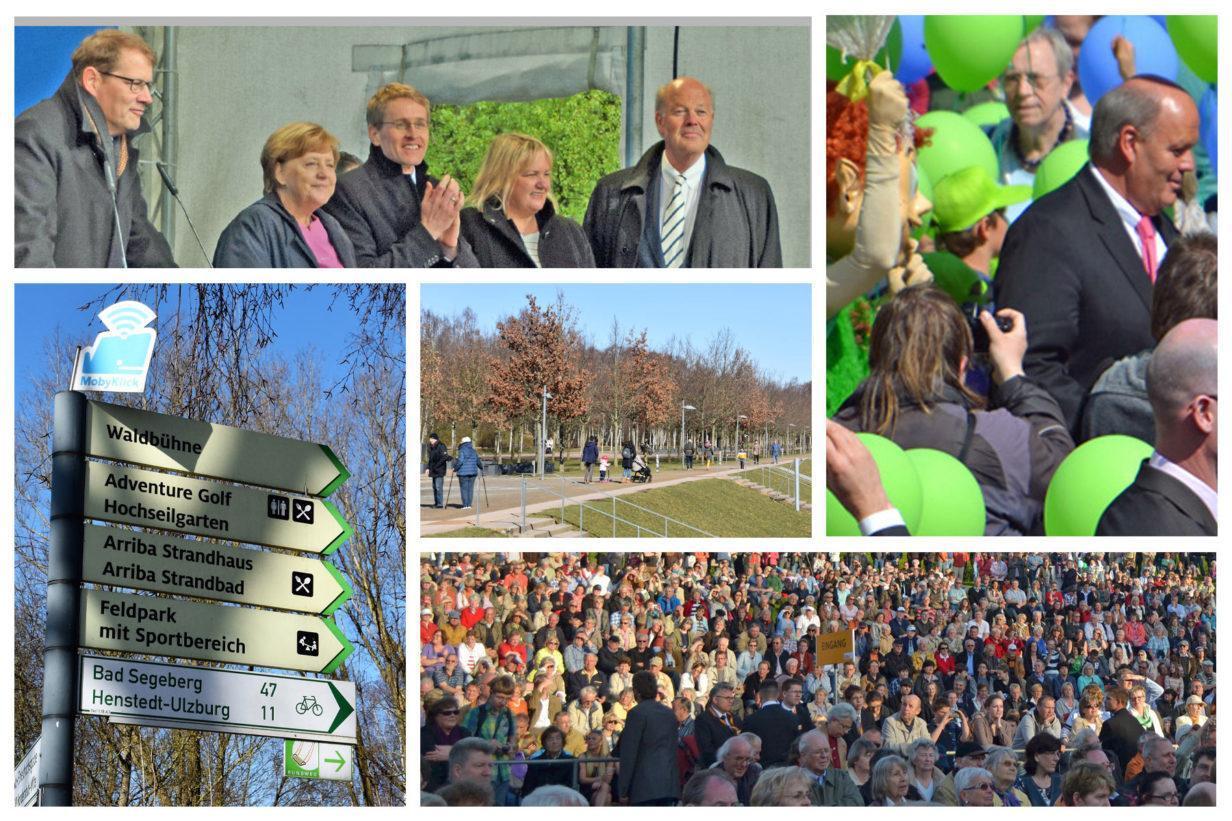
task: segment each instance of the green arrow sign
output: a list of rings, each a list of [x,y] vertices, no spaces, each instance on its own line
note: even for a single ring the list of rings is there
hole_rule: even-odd
[[[331,614],[352,596],[352,588],[342,574],[328,562],[316,558],[232,547],[210,542],[104,526],[85,525],[83,580],[101,584],[311,613]]]
[[[136,468],[123,467],[100,462],[86,462],[85,518],[94,519],[322,554],[332,554],[354,533],[331,502]]]
[[[349,473],[328,446],[215,424],[182,418],[90,400],[88,407],[88,453],[102,458],[317,496],[328,496],[349,477]]]
[[[352,744],[356,741],[355,684],[346,681],[273,675],[264,673],[215,669],[184,664],[138,661],[85,655],[81,657],[80,712],[108,716],[112,722],[304,739]]]
[[[299,741],[288,739],[284,745],[284,774],[288,777],[351,781],[352,775],[354,748],[337,744],[308,741]]]
[[[335,671],[355,649],[330,618],[286,613],[85,588],[81,596],[80,643],[87,648],[325,673]]]

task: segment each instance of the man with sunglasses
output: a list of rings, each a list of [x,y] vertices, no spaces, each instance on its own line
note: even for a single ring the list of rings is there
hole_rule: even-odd
[[[143,117],[152,100],[155,54],[141,37],[117,30],[102,30],[84,39],[72,56],[72,69],[56,93],[18,116],[15,125],[15,266],[31,268],[175,267],[167,241],[150,222],[138,172],[138,153],[131,142],[150,128]]]

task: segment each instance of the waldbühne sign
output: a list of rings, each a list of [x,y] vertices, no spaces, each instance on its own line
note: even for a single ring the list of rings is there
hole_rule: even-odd
[[[345,744],[356,743],[355,686],[352,682],[282,676],[258,672],[223,670],[201,667],[88,656],[81,657],[81,713],[107,716],[130,723],[238,733],[276,737],[321,740]]]
[[[349,477],[349,473],[330,448],[324,445],[90,400],[87,411],[88,453],[97,457],[235,482],[279,489],[304,495],[327,497]]]

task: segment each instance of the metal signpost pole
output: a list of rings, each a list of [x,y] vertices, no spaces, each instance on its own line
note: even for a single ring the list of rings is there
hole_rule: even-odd
[[[73,391],[56,393],[54,404],[50,544],[48,557],[42,731],[42,755],[39,770],[42,806],[72,806],[74,734],[78,683],[77,659],[79,611],[78,592],[81,582],[87,407],[85,394]]]

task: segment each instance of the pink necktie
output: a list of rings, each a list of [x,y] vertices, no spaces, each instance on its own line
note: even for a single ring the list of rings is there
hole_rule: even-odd
[[[1152,283],[1155,282],[1158,264],[1155,240],[1156,233],[1150,218],[1146,216],[1142,216],[1136,227],[1143,246],[1143,258],[1144,266]]]

